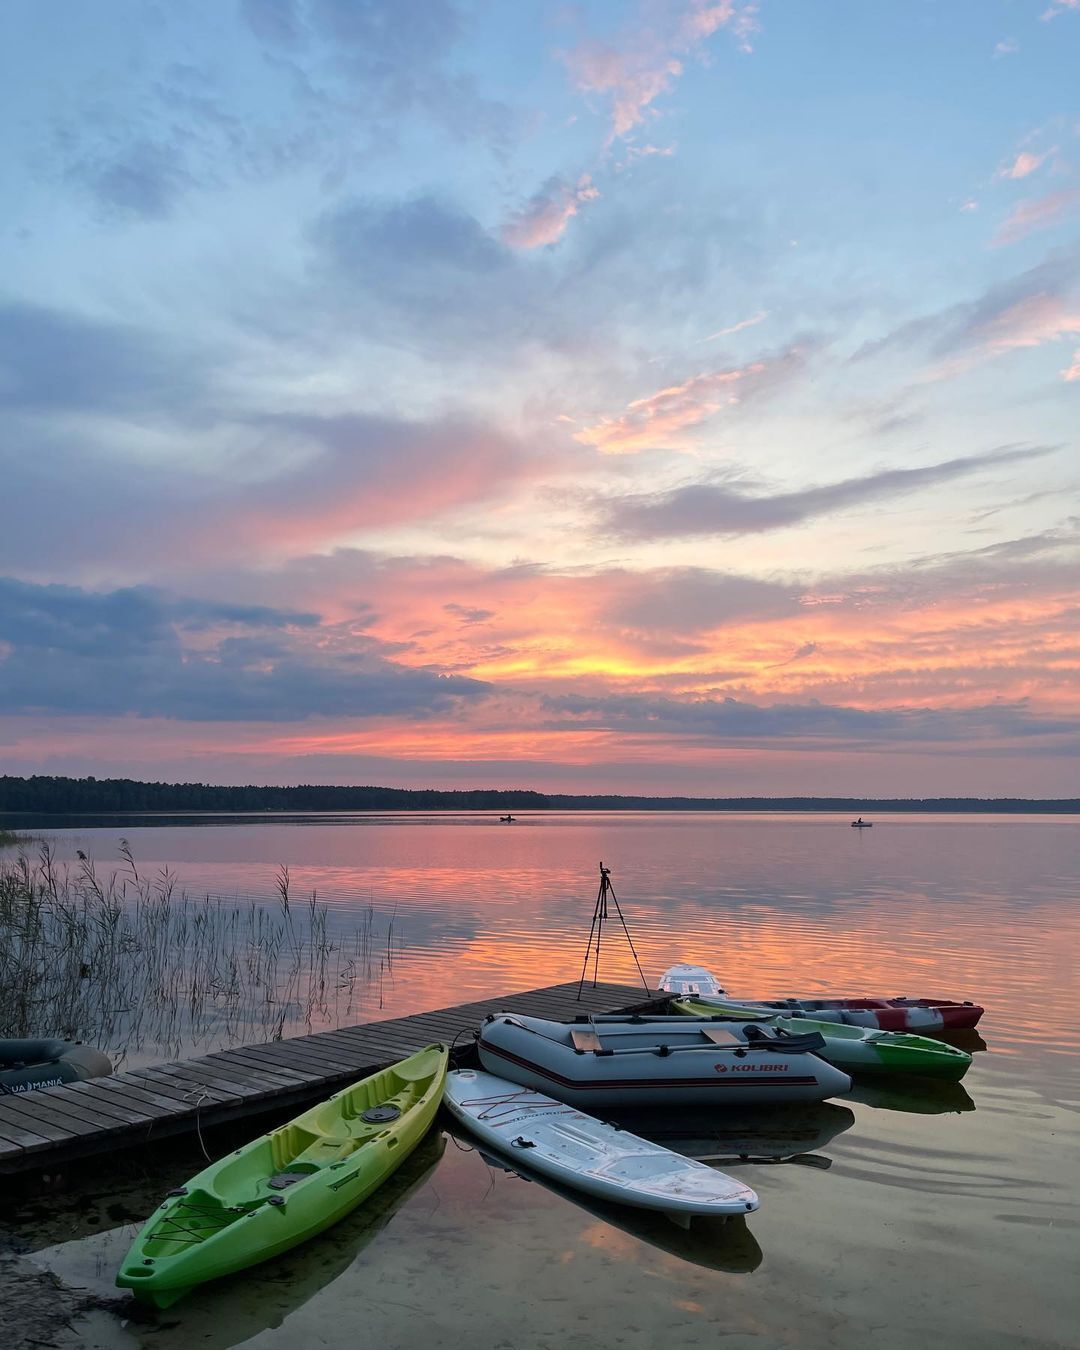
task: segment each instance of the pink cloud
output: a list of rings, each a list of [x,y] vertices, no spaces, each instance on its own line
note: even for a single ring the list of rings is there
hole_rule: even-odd
[[[565,55],[566,64],[579,90],[601,94],[611,98],[611,124],[607,144],[626,135],[645,120],[651,106],[684,71],[680,58],[691,53],[722,27],[729,27],[746,51],[755,28],[755,5],[737,5],[734,0],[692,0],[688,5],[652,7],[649,22],[624,34],[617,45],[587,40]]]
[[[743,367],[702,373],[630,403],[619,418],[604,418],[575,434],[575,439],[608,454],[623,454],[669,444],[680,432],[703,423],[723,408],[738,404],[747,396],[786,377],[803,365],[804,353],[799,349],[793,348],[777,357],[760,359]]]
[[[731,335],[757,325],[765,320],[768,316],[768,311],[761,311],[755,315],[703,337],[700,341],[710,341],[723,336]]]
[[[600,195],[589,174],[583,174],[574,185],[554,177],[520,210],[502,227],[501,237],[508,246],[523,249],[531,249],[555,243],[562,237],[571,219],[576,215],[583,204],[596,200]]]
[[[972,337],[983,345],[987,352],[992,355],[1011,350],[1033,347],[1080,332],[1080,307],[1075,308],[1060,296],[1049,292],[1041,292],[1022,299],[972,329]]]
[[[642,146],[629,146],[627,150],[627,162],[642,158],[655,157],[672,157],[675,153],[676,147],[673,143],[665,146],[658,146],[649,142]]]
[[[605,453],[627,453],[661,444],[679,431],[705,421],[722,407],[739,401],[735,386],[748,374],[757,373],[763,367],[759,364],[744,369],[735,369],[701,374],[630,403],[622,416],[614,419],[606,418],[576,434],[576,440],[595,446]]]
[[[1074,350],[1072,365],[1062,371],[1061,376],[1066,382],[1080,381],[1080,347]]]
[[[1019,203],[1002,223],[991,241],[992,247],[1014,243],[1035,231],[1052,226],[1068,215],[1080,202],[1080,188],[1069,188],[1034,199],[1027,199]]]
[[[1075,11],[1080,9],[1080,0],[1054,0],[1054,3],[1040,16],[1042,21],[1046,22],[1069,10]]]
[[[984,361],[1011,351],[1032,348],[1080,333],[1080,308],[1075,303],[1051,292],[1044,291],[1024,297],[985,318],[969,324],[964,335],[968,350],[934,365],[922,376],[924,383],[961,376]]]
[[[996,176],[1001,179],[1019,180],[1025,178],[1037,170],[1052,152],[1048,151],[1038,154],[1027,151],[1020,151],[1011,164],[1000,169]]]

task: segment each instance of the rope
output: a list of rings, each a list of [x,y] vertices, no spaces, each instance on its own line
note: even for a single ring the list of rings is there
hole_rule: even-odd
[[[211,1099],[211,1090],[204,1085],[199,1085],[183,1095],[185,1100],[196,1098],[195,1128],[200,1148],[207,1162],[212,1163],[213,1161],[205,1145],[201,1129],[201,1108],[204,1101]]]

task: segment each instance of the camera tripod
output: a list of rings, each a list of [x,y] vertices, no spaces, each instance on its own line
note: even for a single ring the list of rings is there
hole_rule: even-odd
[[[580,1000],[585,981],[590,954],[593,958],[593,974],[592,987],[597,987],[599,962],[603,924],[609,917],[608,900],[613,904],[646,992],[650,992],[622,911],[610,880],[610,869],[600,862],[600,884],[594,908],[590,932],[576,998]]]

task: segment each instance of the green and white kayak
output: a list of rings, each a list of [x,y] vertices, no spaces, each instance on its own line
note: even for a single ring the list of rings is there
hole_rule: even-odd
[[[972,1061],[971,1054],[938,1040],[909,1033],[889,1032],[817,1020],[805,1016],[791,1017],[775,1015],[767,1018],[754,1017],[753,1025],[772,1027],[798,1035],[817,1031],[824,1038],[825,1046],[815,1051],[816,1056],[853,1075],[874,1074],[904,1074],[958,1081],[964,1076]],[[682,1013],[699,1019],[721,1017],[734,1023],[746,1022],[747,1018],[737,1012],[718,1012],[717,1000],[677,999],[672,1006]]]
[[[442,1098],[448,1062],[448,1048],[438,1043],[335,1094],[326,1101],[203,1170],[183,1187],[169,1195],[136,1238],[117,1276],[117,1285],[131,1289],[138,1300],[164,1309],[194,1286],[244,1269],[282,1253],[333,1225],[368,1197],[403,1163],[429,1130]]]

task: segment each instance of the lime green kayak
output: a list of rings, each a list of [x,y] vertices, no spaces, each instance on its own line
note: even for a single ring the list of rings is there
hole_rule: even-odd
[[[819,1057],[850,1074],[907,1074],[959,1081],[971,1065],[971,1054],[938,1040],[909,1033],[895,1033],[807,1018],[775,1015],[767,1018],[754,1017],[751,1024],[774,1027],[797,1035],[818,1031],[826,1041],[824,1047],[813,1052]],[[733,1025],[749,1020],[736,1011],[718,1012],[716,1000],[677,999],[672,1006],[682,1013],[701,1019],[722,1016]]]
[[[442,1098],[448,1059],[447,1047],[436,1044],[335,1094],[326,1101],[203,1170],[181,1189],[170,1194],[136,1238],[117,1276],[117,1285],[131,1289],[138,1299],[163,1309],[197,1285],[244,1269],[286,1251],[331,1226],[368,1197],[404,1162],[429,1129]]]

